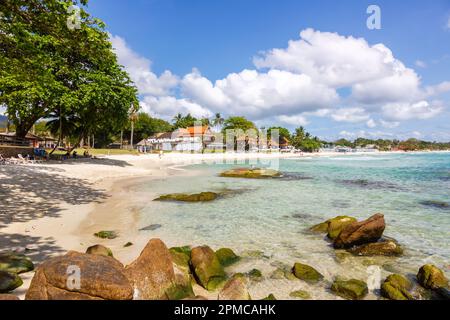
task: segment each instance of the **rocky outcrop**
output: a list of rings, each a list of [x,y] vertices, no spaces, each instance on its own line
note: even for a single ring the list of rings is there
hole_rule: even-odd
[[[338,216],[336,217],[328,220],[322,223],[316,225],[310,228],[311,231],[321,233],[327,233],[329,237],[333,239],[337,236],[344,226],[346,226],[351,223],[358,221],[355,218],[347,216]],[[332,229],[329,230],[329,228],[332,223]]]
[[[242,275],[238,275],[233,277],[228,281],[220,292],[218,298],[220,300],[251,300],[250,295],[247,289],[247,281]]]
[[[415,300],[409,291],[413,286],[411,282],[405,277],[399,274],[392,274],[385,279],[381,286],[381,295],[387,299],[396,300]]]
[[[331,286],[331,290],[340,296],[346,299],[353,300],[359,300],[364,298],[368,293],[368,289],[367,284],[363,281],[355,279],[348,280],[336,279]]]
[[[311,266],[300,263],[295,263],[293,270],[294,275],[299,279],[300,279],[309,283],[316,283],[322,280],[323,279],[323,275],[318,272],[317,270],[312,267]]]
[[[113,257],[113,255],[112,251],[108,248],[102,245],[96,245],[89,247],[86,251],[87,254],[99,255]]]
[[[0,271],[0,293],[7,293],[12,291],[21,286],[23,283],[22,279],[15,273],[8,272],[4,271]]]
[[[207,202],[215,200],[219,197],[219,194],[214,192],[201,192],[203,193],[191,194],[182,194],[184,193],[171,194],[163,195],[153,201],[168,201],[189,202]]]
[[[354,222],[345,227],[340,233],[338,237],[334,241],[334,245],[335,249],[350,248],[354,246],[362,245],[368,243],[377,242],[382,236],[385,229],[385,225],[384,216],[381,214],[377,214],[364,221],[358,222]]]
[[[226,267],[231,265],[235,263],[240,260],[239,256],[236,255],[231,249],[227,248],[222,248],[218,250],[217,249],[216,254],[222,266]]]
[[[351,253],[358,256],[399,256],[403,254],[403,248],[394,240],[386,239],[376,242],[353,247],[347,250]]]
[[[421,267],[417,275],[417,279],[420,285],[421,285],[425,288],[429,289],[448,288],[448,280],[445,276],[442,270],[431,264],[428,264]]]
[[[210,247],[206,246],[198,247],[192,249],[191,254],[191,263],[195,276],[197,279],[199,284],[208,290],[215,290],[219,285],[225,281],[226,277],[223,267],[220,262],[214,251]]]
[[[272,169],[250,168],[238,168],[222,172],[220,175],[222,177],[239,178],[256,179],[260,179],[275,178],[283,176],[280,172]]]
[[[63,256],[51,259],[43,263],[37,270],[33,278],[29,289],[26,295],[26,300],[97,300],[101,299],[112,300],[131,300],[133,296],[133,289],[124,273],[124,269],[122,264],[113,258],[99,255],[95,255],[83,254],[75,252],[70,252]]]
[[[171,255],[165,244],[160,239],[151,239],[148,243],[139,256],[133,263],[126,267],[125,274],[134,288],[135,292],[135,299],[140,300],[163,300],[168,299],[166,292],[174,286],[175,282],[175,274]]]
[[[27,257],[21,254],[17,254],[13,252],[6,252],[4,253],[0,253],[0,271],[4,271],[12,273],[20,274],[34,270],[34,266],[31,260]]]

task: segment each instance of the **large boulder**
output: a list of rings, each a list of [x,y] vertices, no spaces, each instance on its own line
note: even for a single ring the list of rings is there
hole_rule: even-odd
[[[364,221],[358,222],[354,222],[345,227],[334,241],[334,247],[338,249],[346,248],[350,248],[356,246],[368,243],[377,242],[382,236],[385,229],[385,224],[384,215],[381,214],[377,214]]]
[[[89,247],[86,251],[87,254],[99,255],[113,257],[113,255],[112,251],[108,248],[102,245],[96,245]]]
[[[133,297],[133,288],[124,273],[124,269],[122,264],[113,258],[99,255],[92,255],[75,252],[69,252],[66,255],[48,260],[39,266],[33,278],[29,289],[26,295],[26,300],[97,300],[101,299],[110,300],[131,300]]]
[[[323,275],[318,272],[317,270],[312,267],[311,266],[300,263],[295,263],[293,270],[294,275],[299,279],[303,280],[309,283],[316,283],[322,280],[323,279]]]
[[[409,292],[413,286],[411,282],[405,277],[399,274],[392,274],[385,279],[381,286],[381,295],[386,298],[393,300],[414,300],[413,296]]]
[[[331,286],[331,290],[340,296],[346,299],[355,300],[359,300],[365,297],[368,293],[368,289],[367,284],[363,281],[355,279],[348,280],[336,279]]]
[[[21,286],[23,283],[22,279],[16,274],[14,273],[4,271],[0,271],[0,293],[7,293],[12,291]]]
[[[135,290],[135,299],[142,300],[164,300],[168,299],[166,292],[175,285],[175,275],[173,263],[171,255],[165,244],[160,239],[151,239],[141,253],[140,256],[125,269],[125,273]]]
[[[403,250],[401,246],[394,240],[388,239],[389,240],[384,240],[377,242],[365,244],[348,249],[348,251],[355,255],[360,256],[399,256],[403,254]]]
[[[220,262],[214,251],[210,247],[206,246],[200,246],[192,249],[191,254],[191,264],[195,275],[198,280],[199,284],[208,290],[214,290],[219,284],[225,280],[226,276],[223,267]]]
[[[254,168],[235,168],[237,169],[233,169],[226,171],[223,172],[219,175],[222,177],[239,178],[256,179],[260,179],[275,178],[283,176],[280,172],[272,169]]]
[[[238,275],[233,277],[228,281],[220,292],[218,298],[220,300],[251,300],[250,295],[247,289],[247,281],[242,275]]]
[[[34,269],[34,265],[30,259],[24,255],[11,252],[6,252],[4,253],[0,253],[0,271],[4,271],[19,274],[31,271]]]
[[[236,255],[231,249],[227,248],[222,248],[218,250],[217,249],[216,254],[222,266],[226,267],[231,265],[235,263],[240,260],[239,256]]]
[[[207,202],[215,200],[219,197],[219,194],[218,194],[214,192],[200,192],[202,193],[192,194],[183,194],[185,193],[169,194],[163,195],[153,201],[168,201],[189,202]]]
[[[448,280],[445,276],[442,270],[435,266],[430,264],[428,264],[421,267],[417,275],[417,279],[420,285],[421,285],[425,288],[429,289],[448,288]]]
[[[330,238],[335,234],[340,232],[344,226],[348,225],[350,223],[358,221],[357,220],[357,219],[352,217],[346,216],[338,216],[336,217],[328,220],[319,224],[315,225],[309,229],[312,230],[310,231],[321,233],[328,233]],[[331,224],[333,225],[331,229],[329,229],[330,225]]]

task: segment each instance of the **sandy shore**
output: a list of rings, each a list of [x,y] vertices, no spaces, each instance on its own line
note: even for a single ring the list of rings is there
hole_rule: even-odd
[[[218,162],[225,161],[234,163],[246,160],[259,160],[269,166],[277,164],[277,159],[295,157],[340,156],[345,154],[328,153],[303,154],[166,154],[160,159],[158,155],[124,156],[110,156],[99,159],[78,160],[61,163],[50,163],[42,165],[0,166],[0,251],[15,251],[24,252],[37,264],[53,256],[63,254],[70,250],[84,252],[87,247],[96,244],[104,244],[111,248],[117,258],[125,264],[136,258],[149,239],[138,231],[137,224],[141,204],[151,200],[152,196],[135,188],[141,181],[157,183],[158,179],[167,179],[172,176],[196,174],[191,170],[183,170],[184,166],[205,161]],[[96,238],[92,234],[102,230],[114,230],[121,234],[119,238],[107,241]],[[23,298],[34,273],[24,274],[24,285],[14,293]],[[124,248],[124,244],[129,241],[135,244],[129,248]],[[381,155],[385,153],[373,153],[367,155]]]

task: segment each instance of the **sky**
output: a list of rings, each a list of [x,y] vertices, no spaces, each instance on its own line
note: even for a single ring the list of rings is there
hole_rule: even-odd
[[[224,117],[240,115],[248,117],[260,127],[278,125],[293,129],[302,125],[313,134],[325,139],[366,137],[371,138],[414,138],[450,142],[450,0],[416,1],[318,0],[314,1],[282,0],[91,0],[86,10],[105,22],[120,63],[126,68],[139,90],[141,109],[152,115],[169,120],[177,113],[190,113],[198,117],[211,117],[218,112]],[[377,5],[381,11],[381,29],[368,29],[367,22],[369,5]]]

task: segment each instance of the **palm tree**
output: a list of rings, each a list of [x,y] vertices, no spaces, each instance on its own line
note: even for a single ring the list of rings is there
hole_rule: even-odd
[[[215,128],[219,130],[216,131],[220,131],[220,130],[223,125],[225,120],[221,115],[220,113],[216,113],[212,123]]]
[[[175,117],[174,115],[173,122],[176,123],[184,119],[183,115],[180,113],[178,113]]]

